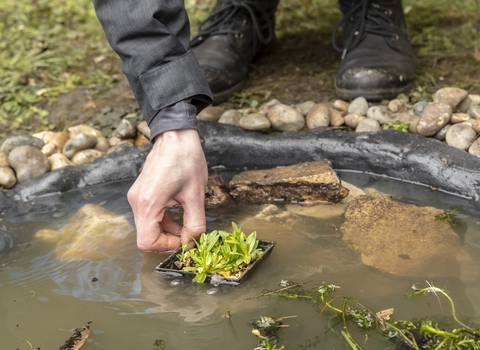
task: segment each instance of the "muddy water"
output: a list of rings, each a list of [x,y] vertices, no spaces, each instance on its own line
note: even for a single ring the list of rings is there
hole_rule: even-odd
[[[127,232],[123,239],[104,243],[109,256],[101,259],[60,259],[61,252],[69,246],[33,238],[39,229],[58,229],[64,226],[79,208],[88,203],[101,206],[133,223],[132,214],[124,196],[130,184],[125,182],[106,187],[77,191],[61,196],[53,196],[13,209],[0,217],[0,234],[13,236],[14,246],[0,253],[0,349],[58,349],[71,334],[72,329],[92,320],[92,331],[89,339],[82,349],[153,349],[154,340],[164,339],[167,349],[252,349],[258,344],[246,322],[264,315],[278,317],[296,315],[296,319],[287,320],[290,327],[282,331],[282,340],[287,349],[295,349],[309,339],[320,338],[317,349],[349,349],[334,331],[327,331],[328,315],[320,313],[307,302],[269,298],[236,301],[259,293],[265,289],[277,289],[281,279],[304,283],[306,289],[324,281],[341,286],[341,295],[353,296],[375,311],[395,307],[395,319],[449,316],[449,305],[443,301],[441,308],[433,294],[411,300],[403,296],[415,282],[425,286],[425,278],[396,277],[363,265],[358,255],[344,245],[339,229],[343,221],[342,216],[319,219],[298,216],[293,220],[282,218],[272,221],[251,218],[259,212],[259,206],[240,206],[232,213],[208,212],[208,229],[228,229],[231,221],[239,223],[245,231],[257,230],[259,238],[278,242],[273,252],[243,284],[237,287],[198,285],[182,280],[166,280],[153,272],[154,267],[169,254],[140,253],[135,247],[135,231]],[[398,200],[447,209],[454,204],[464,204],[462,200],[415,186],[344,173],[341,177],[362,187],[390,194]],[[445,286],[456,303],[459,315],[463,319],[480,316],[480,280],[464,278],[438,278],[433,281],[436,286]],[[473,212],[462,214],[458,233],[466,250],[480,270],[480,223]],[[370,336],[367,349],[388,348],[391,344],[375,336]],[[229,308],[232,316],[230,325],[224,316]],[[181,214],[173,212],[172,216],[178,219]]]

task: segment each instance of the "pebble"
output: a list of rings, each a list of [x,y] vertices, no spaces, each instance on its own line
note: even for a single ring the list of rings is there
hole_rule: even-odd
[[[300,103],[293,106],[295,109],[305,117],[316,104],[314,101],[305,101],[307,102]]]
[[[0,148],[0,152],[6,153],[7,157],[14,148],[22,146],[33,146],[39,150],[43,147],[45,143],[41,139],[30,136],[22,135],[20,136],[16,136],[8,138],[5,140]]]
[[[135,144],[136,146],[140,146],[150,144],[150,140],[144,135],[142,133],[138,133],[135,139]],[[105,150],[104,152],[106,152]],[[108,148],[107,149],[108,151]]]
[[[7,166],[0,166],[0,187],[7,188],[5,189],[10,189],[14,187],[17,181],[13,169]]]
[[[467,91],[459,88],[451,87],[445,87],[436,91],[433,98],[434,103],[442,103],[450,105],[453,111],[467,96],[468,92]]]
[[[114,152],[121,151],[134,146],[134,140],[132,139],[125,139],[127,140],[122,140],[113,146],[108,149],[107,154]]]
[[[123,140],[128,139],[135,138],[137,133],[137,129],[135,123],[127,118],[123,118],[117,127],[113,135]]]
[[[477,134],[474,129],[470,126],[466,124],[453,124],[449,129],[446,134],[446,138],[445,139],[447,144],[452,147],[466,151],[468,150],[471,145],[475,140],[477,138]]]
[[[242,117],[240,120],[239,124],[243,129],[255,131],[266,131],[270,130],[271,126],[271,122],[270,121],[264,114],[260,113],[256,112],[258,113],[253,113]]]
[[[367,118],[369,118],[375,120],[381,125],[383,125],[389,122],[394,122],[395,120],[392,113],[387,109],[387,107],[380,105],[376,106],[374,106],[370,107],[367,111]]]
[[[472,102],[472,105],[476,105],[476,106],[480,105],[480,95],[478,94],[469,94],[469,97]]]
[[[41,152],[45,154],[47,157],[53,154],[54,153],[58,153],[62,152],[64,146],[68,140],[68,135],[64,132],[59,132],[57,133],[53,133],[48,139],[48,143],[47,143],[42,147]]]
[[[420,117],[416,115],[414,115],[407,113],[398,113],[394,115],[394,119],[399,121],[404,124],[409,124],[409,129],[407,130],[411,133],[417,134],[417,126],[420,119]]]
[[[352,101],[349,105],[348,110],[348,114],[357,114],[362,116],[366,116],[368,108],[369,108],[367,100],[363,97],[358,97]]]
[[[242,115],[243,116],[254,113],[258,113],[259,112],[258,109],[257,109],[253,107],[248,107],[246,108],[238,109],[238,113],[239,111]]]
[[[405,101],[403,100],[397,99],[393,99],[395,100],[391,100],[388,104],[388,110],[394,113],[406,113],[407,111],[407,105]]]
[[[276,99],[273,99],[263,104],[259,107],[259,112],[264,114],[268,114],[271,108],[276,105],[281,104],[281,102],[280,101]]]
[[[35,137],[42,140],[45,144],[49,143],[52,137],[55,133],[54,131],[43,131],[38,133],[32,134],[32,137]]]
[[[242,118],[242,114],[236,110],[232,109],[225,111],[221,116],[218,121],[218,123],[229,124],[237,126],[241,125],[240,124],[240,119]]]
[[[204,109],[197,115],[197,119],[199,120],[206,121],[212,121],[217,122],[220,118],[222,114],[226,111],[223,107],[213,106],[209,106]]]
[[[434,138],[441,141],[445,141],[446,135],[448,131],[452,125],[451,124],[447,124],[434,135]]]
[[[330,109],[326,105],[322,104],[316,104],[309,112],[306,117],[306,124],[309,130],[314,128],[329,126],[330,122]]]
[[[468,152],[473,155],[480,157],[480,138],[477,138],[472,144],[469,148]]]
[[[72,159],[72,163],[76,165],[91,163],[94,160],[104,155],[106,153],[93,149],[85,149],[75,154]]]
[[[452,114],[452,109],[449,105],[442,103],[431,103],[426,106],[420,119],[418,123],[417,128],[418,133],[424,136],[430,136],[434,135],[445,125],[449,122]]]
[[[31,178],[42,175],[50,171],[50,164],[47,157],[36,147],[27,145],[23,146],[17,147],[10,152],[9,157],[9,163],[16,173],[18,182],[23,182]]]
[[[455,111],[462,113],[468,113],[469,108],[473,105],[473,102],[469,94],[464,100],[460,102],[460,104],[456,107]]]
[[[345,124],[350,127],[356,129],[359,123],[364,119],[367,117],[356,114],[348,114],[344,117],[345,121]]]
[[[426,101],[417,101],[413,106],[413,113],[418,116],[422,116],[423,112],[425,108],[428,104]]]
[[[293,108],[287,105],[281,104],[277,104],[272,107],[269,112],[267,116],[271,123],[273,128],[280,131],[299,131],[304,128],[305,124],[305,118],[297,111]]]
[[[113,136],[108,139],[108,141],[111,147],[113,147],[117,145],[118,143],[122,141],[122,140],[117,137]]]
[[[100,130],[94,128],[88,125],[84,124],[80,124],[80,125],[73,126],[68,128],[67,130],[69,131],[70,138],[72,138],[80,134],[85,134],[95,136],[96,138],[100,137],[104,136],[103,135]]]
[[[101,136],[102,137],[97,138],[97,142],[94,149],[95,149],[102,152],[106,152],[111,146],[109,142],[105,137]],[[139,134],[142,135],[144,134]]]
[[[149,140],[150,138],[151,132],[149,127],[146,121],[141,121],[137,126],[137,130],[142,134],[146,136]]]
[[[468,113],[469,114],[471,118],[475,119],[479,118],[480,114],[480,106],[474,106],[474,105],[469,108]]]
[[[0,167],[9,166],[8,160],[8,156],[5,153],[1,152],[0,153]]]
[[[477,120],[474,120],[472,124],[472,128],[478,133],[480,134],[480,119],[475,119]]]
[[[52,171],[66,166],[70,166],[74,165],[66,156],[61,153],[55,153],[48,157],[48,159],[51,165],[51,169]]]
[[[357,127],[355,131],[358,132],[376,132],[381,130],[380,124],[376,121],[376,120],[368,118],[364,118],[366,119],[361,120]]]
[[[77,152],[95,147],[97,140],[95,136],[87,134],[81,133],[72,138],[68,140],[64,147],[62,152],[67,158],[71,159]]]
[[[470,118],[469,114],[465,113],[453,113],[450,122],[451,124],[455,124],[459,123],[464,122],[470,119]]]
[[[348,112],[349,104],[348,102],[338,99],[334,101],[333,108],[335,108],[337,110],[342,111],[347,113]]]
[[[338,127],[344,124],[345,122],[344,115],[345,117],[345,111],[340,111],[333,108],[329,108],[330,114],[330,126],[334,127]]]

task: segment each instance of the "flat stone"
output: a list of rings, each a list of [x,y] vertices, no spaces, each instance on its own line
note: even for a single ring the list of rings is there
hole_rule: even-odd
[[[106,153],[93,149],[87,149],[76,153],[72,158],[72,163],[76,165],[85,164],[91,163],[94,160],[104,155]]]
[[[242,114],[236,110],[232,109],[225,111],[220,117],[218,121],[218,123],[235,125],[235,126],[239,126],[240,124],[240,119],[242,118]]]
[[[345,112],[345,114],[347,114],[349,106],[349,103],[345,101],[338,99],[334,101],[333,108],[335,108],[337,110]]]
[[[136,125],[132,120],[125,118],[123,118],[118,125],[113,135],[123,140],[124,139],[128,139],[135,138],[137,133],[137,129]]]
[[[0,166],[2,167],[9,166],[8,160],[8,156],[5,153],[1,152],[0,153]]]
[[[359,253],[364,264],[394,275],[417,277],[457,277],[459,273],[456,257],[462,253],[459,238],[446,220],[436,220],[436,216],[443,214],[443,210],[430,207],[421,207],[411,204],[404,204],[383,196],[373,195],[371,196],[361,196],[351,201],[345,214],[345,222],[342,226],[343,240],[353,249]]]
[[[392,113],[385,106],[377,105],[379,106],[374,106],[370,107],[367,111],[367,118],[369,118],[375,120],[381,125],[383,125],[389,122],[394,122],[395,120]]]
[[[445,141],[446,135],[448,131],[451,127],[452,126],[451,124],[447,124],[434,135],[434,138],[441,141]]]
[[[208,121],[212,121],[217,122],[220,118],[222,114],[226,111],[225,108],[216,106],[209,106],[204,109],[197,115],[197,119],[199,120]]]
[[[470,119],[470,115],[466,113],[453,113],[450,122],[451,124],[455,124],[467,121]]]
[[[270,121],[264,114],[260,113],[256,112],[258,113],[254,113],[247,115],[244,116],[240,119],[239,126],[243,128],[243,129],[255,131],[266,131],[270,130],[271,126],[271,122]]]
[[[446,134],[446,138],[445,139],[447,144],[452,147],[466,151],[468,150],[471,145],[475,140],[477,138],[477,134],[474,129],[470,126],[466,124],[454,124],[449,129]]]
[[[348,114],[344,117],[345,123],[346,125],[354,129],[356,129],[359,123],[364,119],[367,117],[356,114]]]
[[[472,144],[469,148],[468,152],[473,155],[479,157],[480,157],[480,138],[477,138]]]
[[[10,189],[14,187],[16,183],[16,177],[14,172],[13,169],[7,166],[0,166],[0,187],[2,187],[6,189]]]
[[[480,115],[480,106],[473,105],[469,108],[468,113],[472,119],[478,119]]]
[[[329,161],[317,161],[294,165],[288,167],[263,170],[253,170],[240,173],[234,176],[229,185],[231,196],[236,199],[252,203],[305,203],[326,202],[337,203],[348,195],[348,190],[342,186],[341,182],[337,175],[333,170]]]
[[[333,108],[329,108],[330,114],[330,126],[334,127],[338,127],[344,124],[345,122],[345,117],[344,119],[345,113],[344,111],[340,111]]]
[[[39,151],[43,147],[45,143],[40,139],[35,137],[24,135],[16,136],[8,138],[5,140],[0,148],[0,152],[6,153],[7,157],[14,148],[22,146],[31,146],[37,148]]]
[[[363,97],[358,97],[352,101],[349,105],[348,110],[348,114],[357,114],[362,116],[366,116],[368,108],[369,108],[367,100]]]
[[[42,175],[50,171],[50,164],[47,157],[36,147],[26,145],[24,146],[17,147],[10,152],[9,157],[9,164],[15,171],[19,183],[23,182],[31,178]]]
[[[452,114],[452,109],[449,105],[441,103],[431,103],[426,106],[422,115],[418,123],[417,128],[418,133],[424,136],[432,136],[435,134],[444,126],[449,122]]]
[[[305,125],[305,118],[297,111],[293,108],[287,105],[281,104],[275,104],[270,110],[267,115],[267,116],[271,123],[273,128],[280,131],[291,131],[295,132],[303,129]]]
[[[417,126],[420,119],[420,117],[416,115],[414,115],[407,113],[397,113],[392,116],[395,121],[399,120],[398,121],[404,124],[409,124],[409,128],[407,132],[417,134]]]
[[[295,109],[305,117],[316,104],[314,101],[306,101],[301,103],[300,103],[293,106]]]
[[[312,107],[306,117],[306,124],[309,129],[313,129],[319,127],[324,127],[329,126],[330,122],[330,109],[326,105],[322,104],[316,104],[313,108]]]
[[[61,153],[55,153],[48,157],[48,159],[51,165],[51,171],[68,166],[72,166],[74,165],[66,156]]]
[[[137,124],[137,131],[144,135],[145,136],[149,139],[150,139],[151,132],[149,127],[146,121],[141,121],[141,122]]]
[[[86,149],[94,148],[97,142],[97,138],[95,136],[81,133],[72,138],[68,140],[63,149],[62,152],[67,158],[71,159],[76,153]]]
[[[229,195],[227,187],[223,178],[221,175],[212,175],[208,177],[207,186],[205,192],[205,208],[208,209],[231,206],[234,205],[234,201]]]
[[[394,113],[406,113],[407,111],[407,105],[405,101],[404,100],[396,99],[392,99],[388,104],[388,110]]]
[[[426,101],[417,101],[413,106],[413,110],[414,114],[418,116],[422,116],[425,108],[428,104]]]
[[[440,89],[435,92],[433,99],[435,103],[441,103],[448,104],[454,111],[458,105],[467,97],[468,93],[467,91],[459,88],[450,87],[446,87]]]
[[[362,120],[361,120],[356,129],[355,132],[376,132],[381,130],[380,124],[376,120],[367,118],[366,118]]]

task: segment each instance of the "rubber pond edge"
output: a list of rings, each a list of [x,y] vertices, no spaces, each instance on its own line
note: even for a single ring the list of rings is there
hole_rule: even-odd
[[[295,133],[289,132],[267,134],[246,131],[238,127],[212,122],[199,122],[201,140],[209,166],[214,167],[222,166],[235,169],[252,168],[264,168],[290,165],[308,161],[323,160],[330,160],[335,170],[350,170],[387,176],[396,179],[429,186],[473,201],[480,209],[480,159],[466,152],[451,147],[433,138],[391,130],[385,130],[374,133],[360,133],[322,128]],[[110,154],[96,160],[90,164],[59,169],[17,185],[14,189],[7,192],[0,191],[0,204],[13,201],[24,202],[46,195],[62,193],[70,190],[119,180],[135,178],[139,174],[151,145],[139,147],[133,147],[124,151]]]

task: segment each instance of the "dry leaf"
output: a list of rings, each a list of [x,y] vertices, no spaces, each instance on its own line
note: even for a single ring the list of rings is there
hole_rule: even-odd
[[[376,315],[378,319],[381,324],[382,328],[382,330],[385,330],[385,321],[386,321],[390,320],[390,316],[393,314],[394,310],[394,308],[389,308],[391,309],[387,309],[377,312]]]
[[[66,341],[65,340],[65,344],[60,347],[59,350],[77,350],[81,348],[84,344],[86,341],[89,335],[90,331],[90,325],[91,321],[87,323],[81,328],[75,328],[74,332],[70,338]]]

